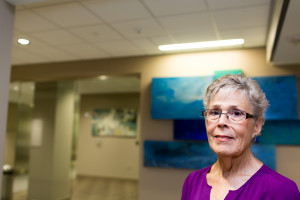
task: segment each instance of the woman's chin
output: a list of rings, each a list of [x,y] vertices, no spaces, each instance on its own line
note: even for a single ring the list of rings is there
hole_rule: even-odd
[[[236,152],[235,149],[234,149],[231,147],[213,147],[212,150],[220,157],[226,157],[235,156]]]

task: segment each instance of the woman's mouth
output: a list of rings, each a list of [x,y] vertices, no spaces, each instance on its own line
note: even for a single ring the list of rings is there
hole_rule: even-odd
[[[223,135],[216,135],[213,137],[215,137],[217,141],[225,141],[223,142],[227,141],[230,141],[234,139],[234,138],[229,136]]]

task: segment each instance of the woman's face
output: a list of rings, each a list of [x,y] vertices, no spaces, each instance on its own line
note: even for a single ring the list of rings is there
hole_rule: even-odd
[[[260,119],[256,120],[252,118],[245,119],[241,121],[237,122],[233,122],[229,119],[227,119],[226,115],[222,114],[220,118],[216,120],[211,120],[207,119],[205,120],[209,144],[213,151],[219,156],[239,156],[249,148],[250,148],[251,142],[254,136],[260,133],[262,124]],[[208,109],[215,109],[221,111],[222,113],[226,113],[233,110],[237,110],[244,111],[250,114],[254,114],[251,108],[250,102],[246,96],[242,95],[240,91],[236,91],[232,94],[226,94],[220,95],[217,93],[211,100]]]

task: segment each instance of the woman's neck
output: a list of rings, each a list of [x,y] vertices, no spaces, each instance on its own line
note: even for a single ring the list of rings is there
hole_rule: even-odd
[[[262,163],[254,157],[249,147],[242,155],[236,156],[219,156],[217,161],[212,167],[211,171],[212,171],[220,175],[225,178],[232,175],[244,174],[244,175],[248,174],[251,175],[255,173],[262,165]]]

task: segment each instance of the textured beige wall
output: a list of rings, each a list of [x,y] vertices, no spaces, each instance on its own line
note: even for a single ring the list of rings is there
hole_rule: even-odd
[[[242,69],[247,76],[289,75],[294,74],[299,78],[300,74],[300,66],[284,66],[278,67],[266,62],[266,54],[264,48],[251,49],[202,52],[168,55],[130,58],[110,59],[90,61],[59,63],[61,64],[45,64],[39,65],[17,66],[13,67],[12,76],[12,80],[49,80],[95,76],[105,74],[111,75],[134,74],[139,74],[141,78],[140,117],[140,148],[141,152],[140,157],[139,180],[139,200],[153,200],[180,199],[182,185],[185,178],[190,170],[161,169],[157,168],[145,168],[143,165],[143,141],[148,139],[155,140],[173,140],[173,128],[171,120],[153,120],[150,115],[151,91],[151,81],[153,77],[203,76],[212,75],[215,70],[238,69]],[[300,186],[300,175],[299,170],[300,156],[295,157],[293,152],[299,152],[300,146],[281,146],[277,148],[277,157],[278,171],[283,174],[293,179]]]
[[[139,156],[139,147],[136,143],[138,138],[101,137],[93,137],[91,132],[92,114],[94,109],[105,108],[128,108],[139,109],[139,93],[125,93],[123,94],[113,94],[91,95],[82,95],[80,103],[80,117],[78,137],[78,145],[77,156],[76,171],[78,175],[83,175],[105,177],[128,179],[138,180]]]

